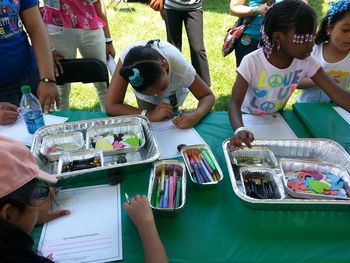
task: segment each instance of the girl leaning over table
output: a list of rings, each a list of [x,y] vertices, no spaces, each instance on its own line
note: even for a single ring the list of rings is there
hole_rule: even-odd
[[[230,141],[231,145],[235,148],[242,148],[244,144],[250,147],[254,137],[252,131],[243,126],[241,111],[256,115],[273,113],[284,108],[289,98],[304,77],[309,77],[336,103],[350,112],[350,93],[341,88],[335,81],[326,74],[321,66],[311,55],[314,42],[314,36],[317,26],[316,12],[309,6],[300,0],[285,0],[272,6],[265,15],[262,28],[262,47],[244,57],[241,64],[237,70],[237,77],[232,88],[232,93],[229,105],[229,115],[232,127],[236,131]]]
[[[174,125],[180,128],[190,128],[197,124],[211,109],[214,104],[214,95],[210,88],[199,76],[191,64],[185,60],[180,51],[168,42],[151,40],[151,41],[142,41],[131,45],[120,54],[116,70],[111,81],[108,91],[106,101],[106,110],[111,115],[119,115],[142,114],[147,116],[150,121],[161,121],[166,118],[172,118]],[[175,113],[183,103],[189,92],[193,94],[198,101],[197,107],[194,111],[185,113],[180,116],[173,118]],[[128,105],[124,103],[125,96],[129,82],[131,84],[137,100],[138,108]]]
[[[0,263],[26,262],[35,263],[55,262],[50,259],[43,257],[36,253],[33,248],[34,242],[30,235],[35,225],[45,223],[55,219],[59,217],[69,215],[71,211],[65,210],[51,211],[51,203],[55,197],[55,190],[49,187],[47,183],[57,183],[57,177],[40,170],[30,150],[24,145],[16,141],[6,137],[0,136],[0,168]],[[137,195],[124,204],[127,213],[137,228],[142,242],[145,255],[145,262],[152,263],[167,263],[167,256],[164,247],[159,237],[150,205],[146,196]]]

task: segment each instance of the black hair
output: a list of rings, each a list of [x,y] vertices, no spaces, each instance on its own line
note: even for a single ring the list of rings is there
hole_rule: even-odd
[[[270,40],[272,40],[272,34],[275,32],[280,32],[287,33],[289,30],[294,29],[296,34],[313,34],[317,26],[317,16],[315,12],[312,7],[311,7],[301,0],[285,0],[275,4],[266,12],[263,22],[264,31]]]
[[[16,226],[12,224],[1,218],[0,219],[0,262],[4,263],[15,262],[27,262],[34,263],[38,262],[47,263],[52,263],[52,261],[35,253],[32,248],[34,243],[32,237]],[[34,179],[29,182],[20,188],[4,197],[0,198],[0,209],[6,204],[10,204],[18,209],[19,213],[24,213],[29,205],[31,205],[32,197],[37,185],[38,179]]]
[[[136,91],[140,92],[157,83],[162,75],[162,67],[161,62],[163,58],[157,50],[152,47],[154,45],[159,45],[159,41],[151,40],[144,46],[138,46],[131,48],[124,59],[123,66],[120,70],[119,74],[127,81],[131,84]],[[132,70],[137,68],[143,80],[134,85],[130,78],[136,73]]]
[[[333,26],[338,22],[342,20],[347,14],[350,14],[350,6],[349,6],[345,9],[344,7],[342,10],[336,9],[338,10],[334,10],[334,7],[329,10],[328,11],[326,16],[324,17],[318,30],[315,39],[315,43],[318,44],[324,43],[329,41],[330,37],[327,33],[327,27],[329,26]],[[338,3],[339,3],[343,1],[339,1]]]

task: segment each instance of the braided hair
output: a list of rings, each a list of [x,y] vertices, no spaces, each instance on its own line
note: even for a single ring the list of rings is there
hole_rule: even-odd
[[[279,32],[288,33],[289,30],[294,29],[295,33],[299,35],[313,34],[317,25],[317,16],[314,10],[308,5],[301,0],[285,0],[271,6],[265,15],[261,29],[262,37],[260,42],[260,46],[263,47],[264,52],[268,58],[271,54],[274,44],[272,36],[274,32]]]
[[[344,18],[347,14],[350,14],[350,0],[341,0],[337,2],[331,2],[330,4],[332,7],[328,10],[327,14],[323,19],[315,38],[315,42],[316,44],[320,44],[326,42],[328,42],[330,38],[329,34],[327,33],[327,29],[329,26],[333,26],[338,22]]]
[[[153,45],[159,45],[159,40],[149,40],[145,46],[137,46],[130,49],[126,56],[124,60],[123,66],[120,70],[119,74],[127,81],[131,84],[136,91],[141,92],[151,86],[157,83],[160,79],[162,75],[163,71],[161,61],[163,58],[157,50],[153,48]]]

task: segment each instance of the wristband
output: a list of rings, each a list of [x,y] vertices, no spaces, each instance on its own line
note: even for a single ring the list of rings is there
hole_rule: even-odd
[[[148,110],[142,110],[141,115],[146,117],[147,111]]]
[[[236,129],[234,133],[234,135],[236,135],[240,132],[242,131],[246,131],[252,133],[252,130],[246,127],[240,127]]]
[[[40,79],[40,82],[49,83],[56,83],[56,81],[52,79],[48,78],[44,78]]]
[[[105,38],[105,43],[108,44],[112,43],[113,42],[112,38]]]

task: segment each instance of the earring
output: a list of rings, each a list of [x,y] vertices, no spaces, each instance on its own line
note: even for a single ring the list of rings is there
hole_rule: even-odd
[[[280,49],[280,44],[278,44],[277,47],[277,51],[281,50]]]

